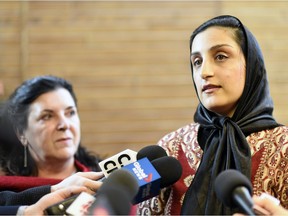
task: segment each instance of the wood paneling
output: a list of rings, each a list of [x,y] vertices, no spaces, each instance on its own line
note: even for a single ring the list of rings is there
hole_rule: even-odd
[[[0,1],[0,76],[5,84],[5,98],[9,95],[16,86],[25,79],[42,74],[51,74],[64,77],[72,82],[77,93],[82,127],[82,143],[90,149],[105,155],[112,155],[127,148],[138,150],[146,145],[154,144],[164,135],[192,121],[197,102],[191,78],[189,60],[189,38],[194,28],[209,18],[222,14],[233,14],[239,17],[254,33],[263,49],[275,106],[275,115],[283,124],[288,124],[288,115],[285,111],[287,94],[286,85],[288,78],[285,72],[287,62],[288,44],[287,33],[288,29],[286,12],[288,3],[275,1],[271,3],[264,1],[246,2],[232,1],[46,1]]]

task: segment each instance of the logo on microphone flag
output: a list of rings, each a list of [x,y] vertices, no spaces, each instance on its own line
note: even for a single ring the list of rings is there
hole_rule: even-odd
[[[161,177],[159,174],[147,158],[145,157],[135,162],[125,166],[121,169],[126,169],[131,173],[134,175],[138,182],[139,188],[139,190],[132,203],[136,204],[155,196],[159,194],[160,190],[160,185]]]
[[[144,181],[149,182],[151,182],[153,174],[151,172],[146,179],[145,177],[144,180]]]

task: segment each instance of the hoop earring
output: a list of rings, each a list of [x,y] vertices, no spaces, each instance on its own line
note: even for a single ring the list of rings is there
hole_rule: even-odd
[[[24,148],[24,168],[27,168],[27,145],[25,145]]]

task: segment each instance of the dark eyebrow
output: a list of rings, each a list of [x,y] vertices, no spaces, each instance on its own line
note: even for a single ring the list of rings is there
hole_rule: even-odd
[[[68,109],[73,109],[77,107],[75,106],[69,106],[65,109],[67,110]]]
[[[208,50],[211,50],[212,51],[225,46],[233,47],[231,45],[227,44],[220,44],[213,46]],[[198,55],[201,53],[197,51],[196,52],[192,52],[191,55],[191,56]]]
[[[49,109],[45,109],[41,111],[43,113],[48,112],[49,113],[53,113],[54,111]],[[76,106],[68,106],[68,107],[64,109],[66,110],[76,109]]]
[[[52,113],[54,111],[49,109],[45,109],[40,112],[42,113],[46,113],[44,112]]]

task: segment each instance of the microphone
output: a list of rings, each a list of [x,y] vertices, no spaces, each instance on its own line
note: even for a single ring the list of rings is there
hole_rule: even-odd
[[[137,160],[139,160],[143,158],[147,157],[149,161],[152,161],[159,158],[167,156],[167,154],[165,150],[161,147],[157,145],[150,145],[148,146],[147,146],[138,151],[137,155],[136,156]]]
[[[118,169],[120,169],[124,166],[136,161],[138,159],[136,158],[137,152],[134,151],[129,149],[127,149],[119,153],[100,162],[99,161],[99,166],[101,170],[106,178],[108,177],[110,173]]]
[[[149,161],[151,161],[157,158],[167,156],[167,154],[163,148],[159,146],[155,145],[151,145],[145,147],[141,149],[138,153],[129,149],[127,149],[115,155],[100,162],[99,163],[100,168],[103,173],[105,177],[102,180],[109,176],[109,174],[118,169],[120,169],[124,166],[132,163],[145,157],[147,157]]]
[[[169,156],[165,156],[154,160],[150,164],[150,161],[146,158],[141,159],[133,163],[123,167],[122,169],[126,169],[134,175],[138,182],[139,186],[139,190],[137,194],[131,203],[136,204],[155,196],[157,196],[162,188],[167,187],[173,184],[178,181],[182,174],[182,167],[179,161],[173,157]]]
[[[59,202],[52,205],[45,209],[44,213],[47,215],[83,215],[83,213],[87,213],[87,211],[91,205],[95,206],[92,208],[104,211],[109,212],[115,211],[115,214],[125,214],[130,211],[131,201],[136,194],[139,188],[138,183],[133,175],[129,171],[122,169],[115,171],[106,179],[98,190],[96,194],[92,195],[85,192],[78,194],[72,196]]]
[[[235,207],[239,207],[243,212],[244,213],[248,215],[255,215],[254,211],[253,210],[253,201],[251,196],[252,194],[252,187],[251,183],[247,177],[237,170],[229,169],[222,172],[216,177],[214,186],[217,197],[228,207],[235,208]]]
[[[134,176],[128,171],[124,169],[120,169],[113,172],[107,179],[102,185],[97,192],[96,199],[94,203],[90,206],[89,211],[89,215],[129,215],[131,208],[131,202],[133,198],[137,193],[139,188],[138,183]]]
[[[151,162],[161,177],[160,187],[161,189],[169,186],[177,182],[180,178],[182,174],[182,167],[179,161],[175,158],[171,156],[167,156],[165,157],[159,158],[154,160]]]
[[[132,173],[138,181],[139,185],[139,192],[136,196],[132,202],[136,204],[159,194],[161,188],[169,186],[175,182],[180,178],[182,172],[182,168],[180,164],[176,159],[172,157],[168,157],[166,152],[162,147],[155,145],[143,147],[138,153],[128,149],[123,151],[105,160],[100,162],[99,165],[105,176],[98,181],[106,182],[111,174],[115,171],[125,169]],[[75,195],[71,197],[48,208],[48,209],[45,211],[51,215],[64,215],[67,209],[72,205],[79,195]],[[145,176],[145,172],[144,174],[142,184],[139,178],[140,175],[140,179],[143,170],[141,167],[145,168],[144,169],[149,175]],[[138,170],[138,177],[133,173],[133,167],[136,171],[140,167]],[[133,165],[131,165],[130,168],[126,166],[136,163],[137,168]],[[94,196],[97,196],[98,192],[103,185],[102,185]],[[167,165],[168,163],[173,165]],[[170,162],[173,160],[175,162]]]

